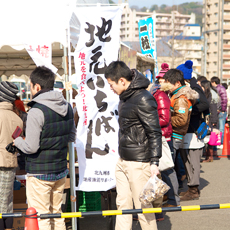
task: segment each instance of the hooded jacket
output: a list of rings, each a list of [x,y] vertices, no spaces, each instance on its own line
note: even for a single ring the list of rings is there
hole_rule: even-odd
[[[40,139],[42,135],[44,127],[46,123],[44,114],[42,110],[38,108],[32,106],[37,103],[47,107],[59,115],[64,118],[68,112],[69,105],[64,98],[60,92],[54,91],[49,91],[40,94],[34,98],[30,103],[32,107],[28,112],[27,121],[26,137],[24,141],[21,137],[15,139],[15,144],[20,150],[26,154],[34,154],[39,152],[41,141]],[[74,121],[72,118],[72,127],[66,145],[70,142],[75,141],[75,134],[76,130],[75,128]]]
[[[221,112],[226,112],[227,110],[227,102],[228,104],[227,92],[225,88],[221,85],[219,83],[216,88],[219,95],[221,99],[221,104],[220,108],[217,109],[220,109]]]
[[[198,98],[199,100],[199,95],[198,93],[187,86],[183,86],[178,89],[173,92],[172,91],[171,104],[171,121],[173,129],[173,137],[179,139],[183,139],[183,137],[187,132],[190,120],[190,118],[192,110],[192,104],[193,106]]]
[[[13,112],[13,104],[12,104],[8,102],[0,102],[0,167],[12,168],[16,168],[18,166],[17,159],[17,154],[13,154],[9,152],[5,149],[7,145],[14,141],[13,140],[12,135],[18,125],[22,130],[23,128],[23,122],[17,114]]]
[[[170,138],[172,135],[171,115],[170,106],[170,100],[166,92],[164,92],[170,90],[168,89],[166,84],[162,84],[155,92],[153,89],[153,95],[156,100],[160,126],[161,126],[162,134],[165,138]]]
[[[136,70],[132,70],[133,72],[133,78],[129,86],[125,91],[120,94],[119,113],[119,154],[122,159],[129,161],[149,162],[151,158],[153,161],[158,162],[161,155],[162,142],[161,139],[162,137],[157,110],[157,105],[156,101],[149,91],[146,90],[149,84],[149,80],[146,78]]]

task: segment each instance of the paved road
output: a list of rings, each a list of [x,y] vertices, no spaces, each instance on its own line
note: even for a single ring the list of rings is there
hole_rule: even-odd
[[[181,206],[194,205],[200,205],[217,204],[230,203],[230,159],[223,158],[214,160],[214,162],[210,163],[201,163],[201,183],[200,187],[201,193],[200,199],[195,201],[187,201],[181,202]],[[213,210],[191,211],[176,212],[172,212],[164,213],[165,220],[158,223],[158,230],[230,230],[230,209],[215,209]],[[78,230],[109,230],[109,221],[108,217],[87,217],[79,219],[79,226]],[[140,226],[138,222],[134,220],[133,225],[133,230],[141,230]],[[116,209],[115,202],[115,193],[113,193],[112,209]],[[187,186],[184,180],[184,189],[181,191],[186,191]],[[105,210],[104,202],[102,198],[102,205]]]

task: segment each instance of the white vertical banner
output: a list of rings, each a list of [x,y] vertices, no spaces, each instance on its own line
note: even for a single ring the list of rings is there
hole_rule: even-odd
[[[37,66],[45,66],[50,69],[55,73],[56,73],[58,69],[53,65],[52,64],[52,44],[50,43],[48,44],[42,44],[44,45],[38,44],[29,44],[25,45],[25,48],[36,65]]]
[[[121,16],[123,7],[113,6],[109,7],[81,7],[76,9],[75,13],[81,23],[80,36],[74,56],[77,80],[77,84],[79,93],[76,99],[77,110],[80,118],[77,128],[77,137],[76,144],[78,157],[79,171],[79,184],[77,189],[85,191],[107,191],[115,186],[115,167],[118,157],[118,132],[119,128],[118,123],[118,109],[119,97],[112,92],[104,76],[105,69],[112,61],[116,61],[118,57],[120,26]]]

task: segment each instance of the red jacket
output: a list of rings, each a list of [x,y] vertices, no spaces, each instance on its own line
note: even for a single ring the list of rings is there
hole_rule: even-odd
[[[165,92],[158,89],[153,95],[157,102],[158,107],[156,108],[158,109],[159,121],[161,128],[162,132],[162,136],[166,136],[164,137],[167,138],[171,137],[172,133],[171,117],[170,104],[171,103],[169,98],[167,94]]]

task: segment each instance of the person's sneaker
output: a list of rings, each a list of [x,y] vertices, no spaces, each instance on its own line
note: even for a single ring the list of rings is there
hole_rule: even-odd
[[[157,222],[165,220],[164,219],[163,213],[155,213],[156,219]]]

